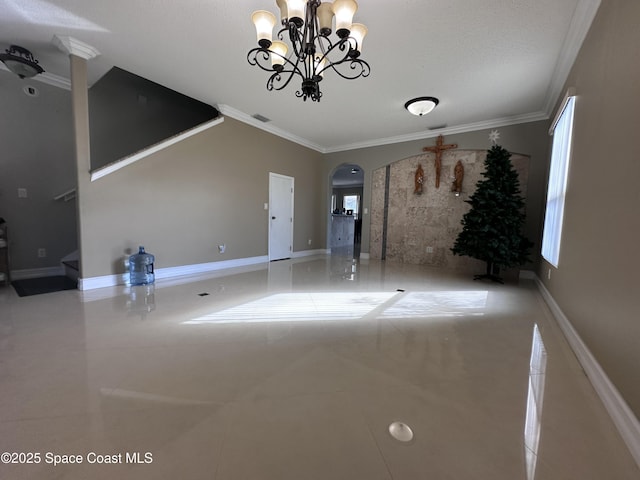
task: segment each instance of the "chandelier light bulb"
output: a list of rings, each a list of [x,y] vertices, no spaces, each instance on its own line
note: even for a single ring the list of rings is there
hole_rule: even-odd
[[[286,24],[288,17],[287,1],[285,0],[276,0],[277,5],[280,11],[281,17],[281,21],[282,25]]]
[[[271,44],[273,28],[274,28],[276,21],[276,17],[270,12],[263,10],[258,10],[252,14],[252,22],[254,23],[256,30],[258,44],[264,48],[268,48]]]
[[[340,38],[344,38],[348,36],[352,25],[354,15],[358,7],[356,0],[335,0],[333,3],[333,10],[336,20],[336,33]]]
[[[323,2],[318,6],[317,13],[319,24],[319,33],[326,37],[331,34],[332,30],[332,24],[334,15],[332,5],[332,3],[328,2]]]
[[[270,47],[270,53],[272,65],[275,70],[282,69],[285,62],[285,59],[288,51],[288,47],[286,43],[279,41],[274,41]]]
[[[286,0],[288,16],[288,20],[294,23],[299,29],[304,23],[306,2],[303,0]]]
[[[368,31],[367,27],[365,25],[358,23],[353,23],[351,27],[350,37],[351,47],[356,51],[358,56],[362,52],[362,48],[363,40],[366,35]]]

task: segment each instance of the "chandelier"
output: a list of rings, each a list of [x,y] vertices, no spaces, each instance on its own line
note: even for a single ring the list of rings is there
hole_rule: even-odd
[[[346,80],[369,76],[370,70],[368,63],[361,59],[362,43],[368,29],[364,25],[352,22],[357,6],[356,0],[336,0],[332,3],[318,0],[275,0],[280,10],[282,27],[277,34],[278,40],[272,41],[272,34],[277,18],[268,11],[260,10],[253,13],[252,20],[256,28],[258,47],[252,49],[248,52],[247,59],[250,64],[272,73],[266,84],[267,90],[281,90],[287,86],[295,76],[299,76],[302,82],[300,90],[296,91],[296,96],[305,100],[320,101],[322,94],[319,85],[326,71],[330,69]],[[334,16],[335,20],[337,39],[330,40]],[[287,37],[289,44],[285,43]]]

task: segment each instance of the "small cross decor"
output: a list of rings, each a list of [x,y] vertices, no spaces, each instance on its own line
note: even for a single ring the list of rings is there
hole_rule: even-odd
[[[443,145],[443,136],[439,135],[437,138],[436,145],[429,147],[424,147],[422,151],[429,152],[435,152],[435,167],[436,175],[435,184],[436,188],[439,188],[440,181],[441,167],[441,160],[442,152],[451,149],[457,148],[457,144],[453,144]]]

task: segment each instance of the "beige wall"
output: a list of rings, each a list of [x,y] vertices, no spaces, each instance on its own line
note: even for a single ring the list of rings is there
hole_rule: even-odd
[[[156,256],[156,268],[179,266],[268,255],[268,212],[264,210],[264,203],[269,201],[269,171],[295,177],[294,252],[325,247],[325,212],[321,205],[323,200],[322,165],[321,154],[228,118],[223,123],[84,186],[82,198],[82,278],[124,273],[123,259],[140,245]],[[217,245],[225,243],[227,247],[225,254],[218,253]]]
[[[627,0],[603,0],[599,10],[568,79],[567,86],[575,86],[577,95],[574,125],[573,155],[571,159],[559,267],[555,269],[543,261],[538,274],[600,364],[636,414],[640,418],[640,258],[637,253],[640,242],[640,64],[640,2]],[[546,280],[550,268],[552,279]]]
[[[69,91],[32,80],[22,80],[12,73],[0,70],[0,193],[0,214],[9,224],[11,267],[12,271],[59,267],[61,258],[77,249],[76,201],[53,201],[53,198],[75,187],[74,145],[71,116],[71,99]],[[38,89],[38,97],[29,97],[24,94],[23,88],[30,85]],[[27,198],[18,198],[17,188],[27,188]],[[46,248],[47,256],[40,259],[37,254],[39,248]]]
[[[526,213],[527,217],[524,232],[525,236],[533,241],[532,259],[535,264],[539,262],[540,236],[545,195],[546,176],[548,165],[549,138],[547,133],[549,125],[549,121],[540,121],[497,128],[500,133],[500,144],[512,153],[522,154],[530,157],[529,174],[527,185]],[[371,209],[371,191],[373,171],[386,165],[421,154],[423,147],[435,145],[436,137],[414,141],[326,154],[324,158],[325,178],[329,178],[338,166],[344,164],[358,164],[364,172],[363,208]],[[488,136],[491,129],[443,136],[446,144],[456,143],[459,150],[488,150],[491,145]],[[362,253],[370,253],[370,213],[363,216],[362,239]],[[432,178],[433,165],[423,165],[428,177]],[[440,188],[448,188],[447,181],[443,180]],[[329,209],[330,196],[327,204]]]

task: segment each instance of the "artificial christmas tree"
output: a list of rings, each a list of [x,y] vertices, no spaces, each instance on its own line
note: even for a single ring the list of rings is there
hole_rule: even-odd
[[[488,151],[485,163],[485,170],[482,174],[484,178],[477,183],[476,190],[467,202],[472,207],[462,218],[463,229],[458,236],[451,251],[456,255],[468,256],[487,262],[486,274],[476,275],[473,279],[482,279],[487,278],[497,282],[504,283],[499,275],[500,269],[518,266],[527,262],[532,243],[522,235],[521,231],[525,220],[524,200],[520,193],[518,174],[513,167],[510,160],[511,154],[499,145],[495,145]]]

